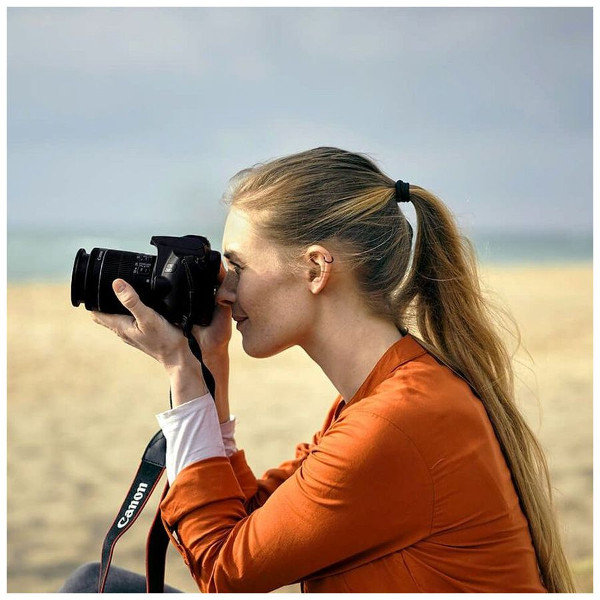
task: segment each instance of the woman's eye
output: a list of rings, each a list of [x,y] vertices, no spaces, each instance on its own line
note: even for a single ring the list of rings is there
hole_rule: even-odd
[[[230,263],[230,267],[235,273],[239,275],[242,269],[243,268],[239,265],[234,263]]]

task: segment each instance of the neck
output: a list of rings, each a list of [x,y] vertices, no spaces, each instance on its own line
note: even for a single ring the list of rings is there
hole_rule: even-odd
[[[309,356],[318,364],[346,402],[349,402],[382,356],[402,335],[393,322],[367,314],[358,314],[355,310],[347,309],[341,313],[337,311],[328,315],[328,319],[319,319],[322,324],[313,328],[314,334],[302,346]]]

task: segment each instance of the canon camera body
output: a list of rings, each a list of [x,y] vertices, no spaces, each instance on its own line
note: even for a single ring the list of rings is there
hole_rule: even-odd
[[[193,324],[208,325],[212,318],[221,260],[220,254],[212,249],[207,238],[195,235],[186,235],[181,237],[153,236],[149,242],[158,249],[157,256],[140,253],[101,248],[93,248],[89,254],[82,248],[77,252],[74,263],[71,284],[71,302],[76,308],[83,301],[87,310],[118,314],[131,314],[118,300],[112,288],[112,282],[117,278],[123,279],[133,286],[143,303],[151,307],[172,323],[189,330]]]

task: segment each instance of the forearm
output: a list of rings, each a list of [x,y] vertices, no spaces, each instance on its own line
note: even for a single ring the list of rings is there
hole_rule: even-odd
[[[218,354],[211,354],[204,362],[214,377],[216,398],[213,398],[205,381],[201,364],[191,353],[183,352],[174,355],[165,366],[170,381],[172,409],[156,416],[167,439],[167,471],[170,483],[174,480],[178,473],[187,465],[204,458],[215,456],[229,456],[237,452],[234,436],[235,420],[230,419],[228,400],[228,384],[229,362],[228,354],[226,350]]]
[[[213,355],[205,358],[205,364],[213,376],[215,381],[215,403],[220,423],[224,423],[230,419],[229,396],[229,356],[226,348],[224,351],[217,355]]]
[[[170,382],[173,408],[196,398],[205,395],[209,391],[203,375],[200,363],[191,354],[177,360],[175,365],[166,367]],[[217,355],[213,355],[204,359],[205,366],[209,369],[215,381],[215,403],[220,424],[228,421],[230,417],[228,388],[229,382],[229,358],[227,350]]]
[[[217,456],[226,457],[226,452],[212,395],[207,394],[161,413],[156,416],[167,442],[166,457],[166,466],[169,483],[173,483],[178,475],[186,466],[205,459]]]

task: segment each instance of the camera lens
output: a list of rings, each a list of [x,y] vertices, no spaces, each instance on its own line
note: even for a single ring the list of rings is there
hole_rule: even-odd
[[[73,306],[77,307],[81,302],[85,303],[86,309],[100,312],[118,314],[129,314],[117,298],[112,289],[112,282],[117,278],[123,279],[133,286],[142,301],[147,304],[151,301],[151,281],[153,268],[156,260],[155,256],[145,254],[101,248],[93,248],[89,255],[82,247],[77,253],[74,263],[71,285],[71,301]]]
[[[73,306],[77,307],[82,300],[85,287],[85,274],[89,258],[89,256],[83,248],[80,248],[76,255],[73,268],[71,286],[71,301]]]

